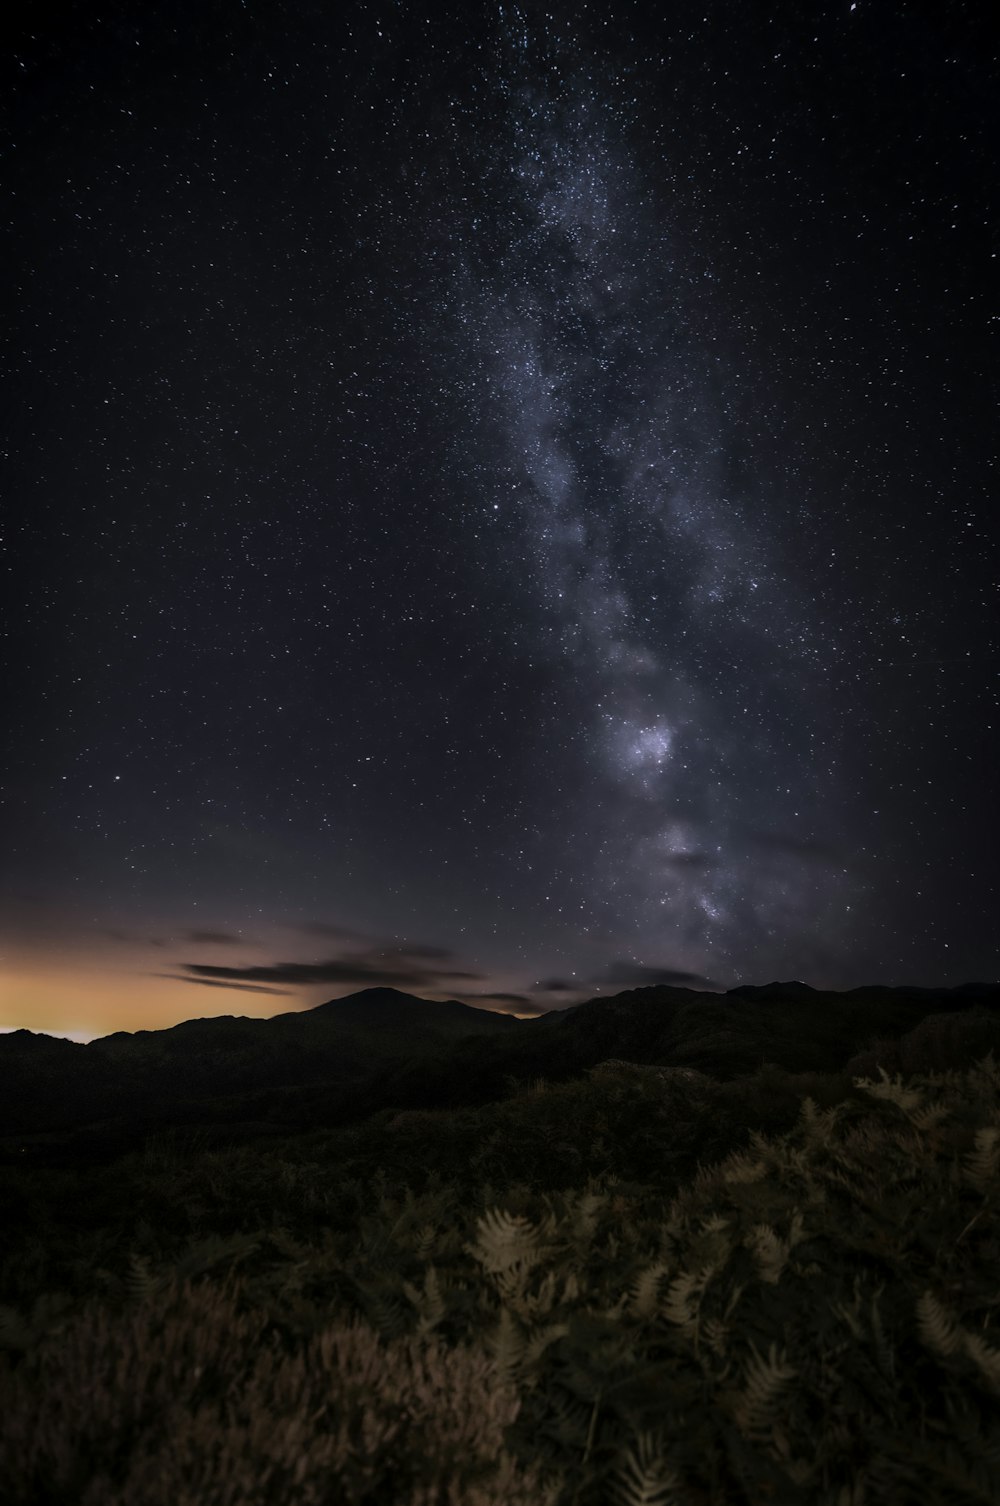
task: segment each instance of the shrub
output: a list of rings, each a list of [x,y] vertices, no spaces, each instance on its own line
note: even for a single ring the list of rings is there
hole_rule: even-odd
[[[232,1287],[171,1284],[118,1311],[108,1304],[91,1304],[16,1365],[8,1361],[0,1370],[0,1465],[5,1499],[26,1506],[68,1502],[89,1506],[263,1506],[281,1500],[300,1506],[390,1502],[412,1506],[535,1506],[555,1499],[533,1471],[521,1469],[503,1449],[504,1430],[517,1415],[519,1400],[483,1352],[411,1338],[383,1342],[365,1322],[335,1323],[291,1354],[284,1350],[260,1313],[242,1307]]]

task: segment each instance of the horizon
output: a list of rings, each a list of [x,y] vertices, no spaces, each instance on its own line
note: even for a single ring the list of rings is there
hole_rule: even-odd
[[[494,972],[495,988],[484,987],[490,977],[458,963],[466,960],[444,948],[416,946],[395,939],[387,945],[374,938],[359,951],[357,938],[333,960],[309,953],[291,961],[260,961],[261,947],[219,934],[208,961],[170,971],[165,961],[157,971],[129,964],[138,951],[151,961],[168,948],[160,939],[132,942],[122,934],[116,938],[113,957],[95,957],[81,944],[63,967],[5,968],[0,1003],[0,1031],[21,1029],[86,1041],[121,1030],[163,1029],[186,1020],[232,1014],[237,1003],[249,1019],[305,1009],[373,987],[391,987],[418,997],[451,998],[489,1011],[529,1018],[596,997],[648,986],[675,986],[712,994],[794,978],[790,969],[735,975],[727,981],[655,966],[637,958],[615,960],[582,979],[569,976],[529,979],[511,970]],[[872,977],[855,969],[829,970],[795,978],[819,992],[845,992],[858,987],[904,987],[950,990],[989,980],[989,976],[941,970],[930,982],[882,967]],[[476,979],[472,987],[448,986],[447,972]],[[339,986],[321,981],[328,972],[335,977],[346,971],[356,975]],[[195,1008],[198,996],[218,998],[218,1008]],[[436,968],[446,962],[445,982],[435,983]]]
[[[983,979],[968,979],[957,985],[931,985],[908,982],[859,984],[847,989],[819,988],[800,979],[774,979],[758,984],[743,982],[728,989],[671,983],[639,983],[628,988],[584,993],[578,998],[542,1009],[520,1012],[515,1008],[489,1006],[480,995],[433,997],[383,985],[376,985],[342,994],[294,1009],[276,1011],[274,1015],[252,1014],[233,1014],[228,1011],[191,1015],[159,1025],[145,1025],[93,1033],[77,1030],[44,1029],[36,1026],[0,1025],[0,1035],[16,1033],[21,1030],[84,1044],[121,1032],[132,1034],[153,1030],[169,1029],[178,1024],[221,1018],[268,1020],[281,1014],[301,1013],[375,992],[390,992],[422,1002],[434,1003],[457,1002],[487,1013],[494,1013],[524,1021],[540,1018],[543,1014],[565,1012],[580,1004],[604,998],[610,1001],[622,993],[651,990],[665,987],[682,989],[716,998],[727,996],[747,987],[762,989],[803,986],[822,996],[868,989],[886,988],[900,992],[942,994],[957,993],[985,989],[1000,989],[1000,981],[993,982]]]

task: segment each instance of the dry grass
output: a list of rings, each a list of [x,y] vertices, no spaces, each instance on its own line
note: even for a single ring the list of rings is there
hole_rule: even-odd
[[[251,1506],[282,1500],[300,1506],[386,1502],[406,1506],[544,1506],[557,1495],[519,1468],[503,1448],[504,1430],[517,1414],[518,1400],[481,1353],[413,1339],[385,1342],[363,1323],[333,1324],[290,1355],[256,1314],[240,1310],[235,1292],[205,1284],[170,1288],[123,1311],[93,1304],[30,1355],[0,1368],[0,1469],[6,1499],[30,1506],[61,1502],[100,1506]]]

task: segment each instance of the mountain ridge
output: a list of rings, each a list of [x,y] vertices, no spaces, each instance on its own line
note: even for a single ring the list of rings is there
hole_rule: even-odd
[[[7,1137],[51,1136],[121,1149],[165,1128],[202,1126],[221,1136],[286,1133],[362,1119],[384,1108],[444,1109],[502,1099],[514,1082],[573,1079],[608,1059],[698,1071],[724,1081],[753,1073],[768,1062],[794,1072],[874,1070],[874,1050],[891,1071],[911,1036],[934,1070],[971,1049],[1000,1051],[1000,985],[966,984],[947,989],[875,985],[839,992],[818,990],[795,979],[716,992],[655,984],[582,1001],[568,1008],[524,1020],[454,1000],[428,1000],[393,989],[375,988],[267,1018],[225,1015],[194,1018],[159,1031],[117,1032],[82,1044],[25,1030],[0,1035],[0,1154],[12,1154]]]
[[[21,1027],[0,1031],[0,1052],[5,1043],[28,1037],[35,1041],[58,1041],[69,1047],[90,1047],[113,1041],[159,1036],[197,1026],[211,1026],[217,1022],[266,1026],[278,1021],[298,1021],[319,1016],[348,1017],[362,1001],[369,1012],[382,1010],[384,1018],[389,1006],[416,1005],[422,1010],[444,1009],[462,1012],[451,1016],[460,1020],[475,1016],[526,1026],[547,1019],[563,1019],[588,1006],[612,1005],[624,999],[655,994],[659,998],[675,998],[717,1000],[732,998],[793,1000],[798,999],[885,997],[1000,998],[1000,982],[970,981],[958,985],[932,986],[909,984],[864,984],[845,990],[819,989],[800,980],[774,981],[760,985],[744,984],[722,991],[663,984],[644,985],[610,994],[596,994],[570,1005],[525,1017],[468,1003],[454,998],[434,1000],[386,986],[373,986],[302,1009],[282,1011],[271,1016],[217,1014],[190,1017],[168,1026],[116,1031],[81,1042],[57,1034]],[[407,1014],[408,1022],[420,1024],[420,1015]]]

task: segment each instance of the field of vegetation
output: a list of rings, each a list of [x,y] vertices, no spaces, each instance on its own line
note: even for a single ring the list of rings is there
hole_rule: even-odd
[[[71,1165],[10,1164],[0,1169],[6,1231],[0,1256],[0,1476],[11,1506],[261,1506],[276,1501],[313,1506],[695,1506],[781,1502],[839,1506],[996,1503],[1000,1494],[1000,1072],[991,1053],[945,1071],[795,1072],[773,1065],[733,1078],[612,1060],[562,1082],[508,1079],[505,1097],[472,1108],[383,1110],[351,1124],[249,1143],[207,1144],[198,1130],[163,1130],[128,1155]]]

